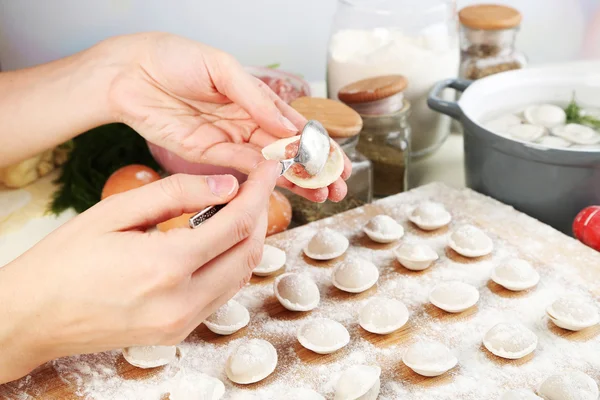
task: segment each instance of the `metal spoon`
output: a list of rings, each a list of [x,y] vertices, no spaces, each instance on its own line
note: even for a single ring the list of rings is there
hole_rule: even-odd
[[[309,175],[314,176],[321,172],[325,165],[328,159],[330,150],[330,139],[327,130],[317,120],[310,120],[304,127],[300,136],[298,152],[294,158],[284,160],[280,160],[281,168],[280,176],[284,174],[291,166],[297,163],[302,165]],[[195,229],[222,209],[226,205],[217,205],[208,207],[193,216],[189,220],[189,224],[190,228]]]

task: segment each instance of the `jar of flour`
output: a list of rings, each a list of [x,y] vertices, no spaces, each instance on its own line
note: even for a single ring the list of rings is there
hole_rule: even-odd
[[[459,67],[459,50],[456,8],[454,0],[339,0],[328,48],[327,77],[328,97],[337,100],[337,93],[345,85],[363,79],[383,75],[399,74],[405,76],[410,83],[404,93],[405,98],[411,103],[412,111],[408,121],[412,128],[411,156],[417,158],[433,153],[443,142],[450,131],[450,119],[430,110],[427,105],[427,95],[434,84],[440,80],[457,76]],[[454,93],[447,92],[448,100],[453,100]]]

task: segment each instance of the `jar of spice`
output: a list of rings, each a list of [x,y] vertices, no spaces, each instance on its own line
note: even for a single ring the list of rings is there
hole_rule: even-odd
[[[324,203],[315,203],[288,191],[286,193],[292,205],[294,223],[303,224],[331,216],[339,213],[372,202],[372,169],[371,162],[356,150],[356,145],[358,141],[358,135],[362,127],[362,119],[353,109],[338,101],[322,98],[302,97],[293,101],[290,105],[309,120],[318,120],[327,130],[331,138],[340,145],[352,163],[352,174],[347,181],[348,191],[346,197],[341,201],[336,203],[328,200]]]
[[[409,102],[404,98],[403,93],[407,86],[407,79],[401,75],[388,75],[361,80],[342,87],[338,93],[338,98],[358,112],[363,121],[363,127],[360,133],[357,150],[366,156],[373,164],[373,193],[375,197],[383,197],[399,193],[408,188],[408,170],[410,155],[410,149],[411,129],[408,122],[411,107]]]
[[[526,64],[526,56],[515,49],[515,41],[522,18],[521,13],[517,10],[511,7],[500,5],[483,4],[465,7],[459,12],[460,28],[461,59],[460,76],[466,79],[474,80],[505,71],[523,68]]]

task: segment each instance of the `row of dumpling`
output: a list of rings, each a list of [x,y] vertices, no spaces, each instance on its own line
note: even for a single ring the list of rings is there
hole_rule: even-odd
[[[600,132],[589,126],[575,123],[567,123],[567,117],[565,112],[561,107],[551,104],[540,104],[527,107],[521,115],[510,113],[499,116],[485,123],[484,127],[497,134],[528,142],[532,142],[553,148],[575,148],[588,149],[597,148],[600,143]]]

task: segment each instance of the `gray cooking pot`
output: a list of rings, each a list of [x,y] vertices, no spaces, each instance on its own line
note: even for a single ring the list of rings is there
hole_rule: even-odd
[[[566,107],[575,91],[578,104],[600,108],[600,63],[578,63],[570,65],[512,71],[488,77],[474,82],[457,79],[449,79],[438,83],[431,91],[427,102],[430,108],[460,121],[464,129],[464,146],[466,182],[468,187],[505,203],[571,236],[572,222],[579,211],[588,205],[600,205],[600,149],[589,150],[571,149],[551,149],[536,144],[509,139],[484,128],[481,123],[504,112],[511,112],[534,103],[553,103]],[[447,87],[463,92],[458,102],[449,102],[442,99],[440,93]]]

